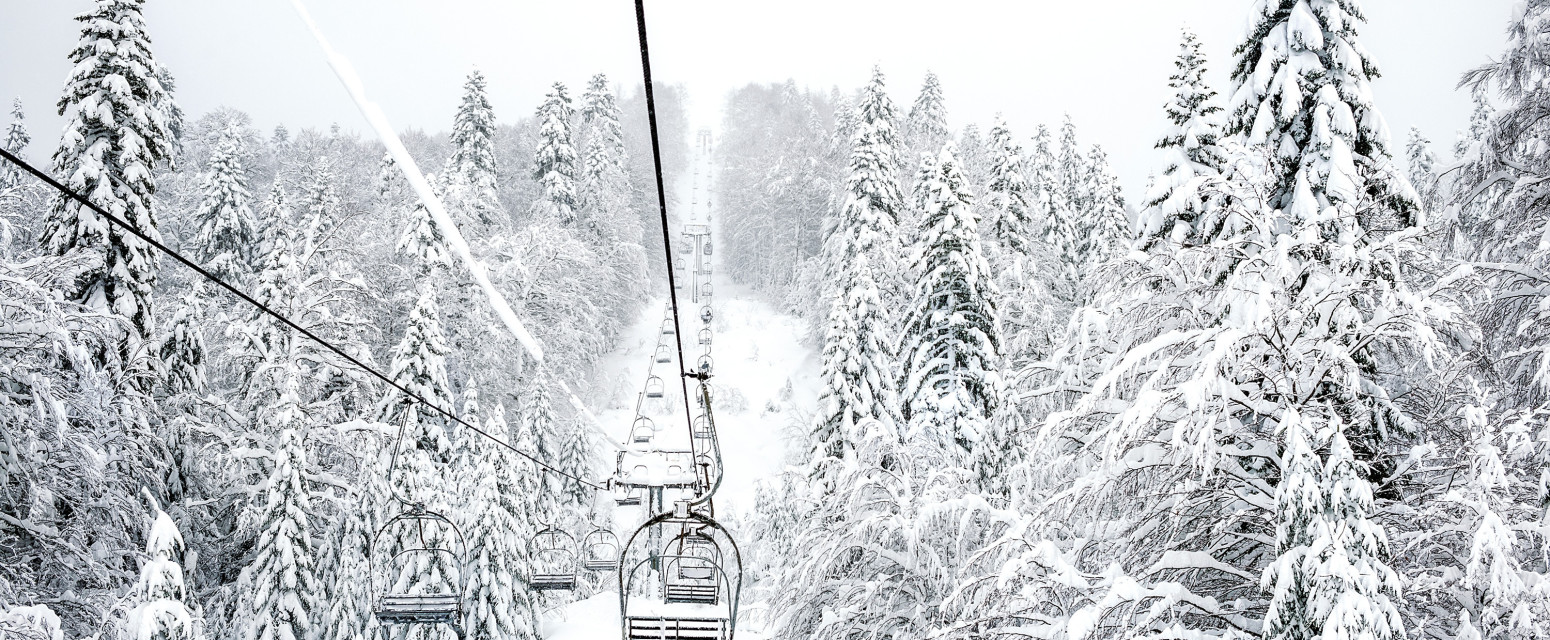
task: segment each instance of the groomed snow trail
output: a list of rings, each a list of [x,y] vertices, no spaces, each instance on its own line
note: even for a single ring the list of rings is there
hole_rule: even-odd
[[[792,435],[804,432],[816,402],[819,365],[815,352],[801,341],[804,324],[727,279],[721,266],[731,256],[715,251],[720,218],[736,213],[716,209],[711,157],[697,150],[691,170],[674,187],[677,201],[674,219],[685,224],[711,224],[712,306],[713,409],[725,467],[724,481],[716,496],[717,513],[743,546],[747,544],[737,527],[753,507],[756,484],[783,472]],[[643,412],[656,422],[663,446],[689,448],[676,355],[668,364],[652,360],[660,338],[676,350],[672,337],[661,334],[668,299],[665,290],[654,297],[603,366],[601,404],[592,409],[615,445],[626,441],[648,373],[662,377],[667,390],[664,399],[642,401]],[[547,614],[543,634],[547,640],[600,640],[620,637],[618,593],[611,588]],[[704,350],[698,342],[700,304],[691,301],[689,283],[678,292],[685,354],[691,367]],[[618,508],[613,511],[615,529],[626,537],[644,517],[639,508]],[[746,613],[755,603],[746,600],[736,636],[740,639],[759,640],[765,637],[763,630],[746,626]],[[599,457],[611,466],[619,448],[605,445]],[[683,228],[669,229],[677,258]]]

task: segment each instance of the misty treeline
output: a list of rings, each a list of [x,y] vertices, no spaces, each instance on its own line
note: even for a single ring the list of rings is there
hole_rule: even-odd
[[[1001,120],[948,129],[950,83],[928,74],[913,102],[895,101],[900,85],[878,69],[860,90],[805,91],[796,84],[747,86],[730,96],[717,151],[720,208],[731,273],[811,321],[821,352],[822,396],[813,420],[795,426],[796,449],[783,477],[762,486],[749,533],[756,618],[778,638],[1041,638],[1506,639],[1550,636],[1550,464],[1547,197],[1546,67],[1550,1],[1528,0],[1514,15],[1502,55],[1458,80],[1478,106],[1450,144],[1435,145],[1417,130],[1395,140],[1379,112],[1378,66],[1357,36],[1365,21],[1356,0],[1257,0],[1228,66],[1228,86],[1210,87],[1199,40],[1183,34],[1159,141],[1162,159],[1142,199],[1123,201],[1100,148],[1083,146],[1070,121],[1013,132]]]
[[[539,366],[508,336],[437,225],[380,144],[344,130],[260,130],[236,107],[193,117],[177,107],[173,70],[156,61],[139,0],[101,0],[78,18],[80,35],[58,105],[24,105],[58,110],[68,123],[60,138],[29,131],[18,99],[3,143],[102,208],[349,354],[347,358],[300,335],[9,163],[0,174],[0,637],[42,640],[65,638],[345,640],[375,636],[371,592],[393,586],[420,594],[466,587],[476,637],[535,637],[538,605],[520,584],[531,569],[526,537],[546,524],[583,527],[593,506],[590,492],[481,438],[371,376],[353,358],[463,420],[584,478],[600,475],[596,443],[569,400],[571,390],[589,402],[596,367],[664,272],[643,91],[598,75],[577,85],[553,84],[541,104],[491,105],[481,73],[469,73],[443,134],[409,132],[405,143],[492,278],[548,352]],[[372,571],[366,556],[452,542],[406,527],[378,532],[403,500],[447,514],[467,538],[469,565],[451,566],[439,555]],[[655,90],[669,180],[688,166],[684,91],[661,85]]]

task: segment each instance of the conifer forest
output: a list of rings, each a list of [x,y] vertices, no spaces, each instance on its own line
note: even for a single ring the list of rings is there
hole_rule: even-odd
[[[164,0],[48,0],[72,5],[73,23],[29,24],[0,3],[0,39],[33,29],[70,35],[34,55],[61,70],[48,94],[7,86],[29,59],[0,62],[0,93],[17,96],[0,137],[0,640],[1529,640],[1550,632],[1550,0],[1503,0],[1489,49],[1440,81],[1474,110],[1442,130],[1391,129],[1381,108],[1401,102],[1364,39],[1404,0],[1248,0],[1210,4],[1243,24],[1229,42],[1182,26],[1200,15],[1146,27],[1168,38],[1167,100],[1144,105],[1154,137],[1134,138],[1081,111],[1039,124],[948,73],[893,72],[887,55],[828,60],[849,83],[741,80],[726,92],[675,81],[654,16],[667,0],[610,0],[587,5],[629,27],[625,62],[572,78],[527,59],[523,78],[481,67],[411,69],[459,81],[436,125],[398,127],[391,77],[356,73],[362,35],[307,13],[331,0],[279,0],[299,54],[353,110],[335,126],[287,125],[261,107],[194,108],[181,96],[220,93],[182,79]],[[1086,64],[1075,56],[977,61],[997,83],[1016,84],[1025,67]],[[921,42],[926,60],[973,53]],[[1057,114],[1070,96],[1039,90]],[[522,82],[530,101],[500,100]]]

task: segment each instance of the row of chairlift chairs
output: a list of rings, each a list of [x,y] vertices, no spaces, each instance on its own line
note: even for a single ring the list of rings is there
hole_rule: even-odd
[[[732,638],[742,580],[741,555],[728,532],[702,511],[682,500],[671,510],[648,519],[623,546],[614,532],[599,525],[579,540],[562,529],[547,526],[527,541],[533,570],[525,582],[535,592],[560,592],[576,590],[581,573],[618,572],[625,640],[726,640]],[[462,596],[467,587],[461,568],[468,552],[466,539],[450,519],[419,504],[400,500],[407,508],[382,526],[372,538],[371,557],[387,559],[382,568],[373,563],[370,581],[390,585],[380,590],[372,611],[382,625],[445,625],[464,638]],[[422,593],[404,589],[391,575],[397,568],[438,556],[458,565],[457,577],[442,592]],[[707,281],[700,286],[702,328],[697,331],[697,342],[704,349],[695,366],[705,376],[711,374],[711,285]],[[665,608],[631,616],[630,599],[648,592],[659,594],[664,605],[699,605],[692,615],[671,615]],[[696,451],[710,450],[700,444],[716,437],[707,408],[690,423]],[[678,330],[669,310],[654,358],[657,363],[670,363],[673,351],[668,342]],[[630,444],[649,444],[657,429],[648,416],[638,414],[630,432]],[[641,535],[653,527],[677,532],[654,553],[635,544],[651,541]],[[614,497],[618,506],[640,506],[645,496],[641,487],[621,491]],[[660,376],[650,374],[643,393],[646,398],[659,399],[665,396],[665,383]],[[708,479],[719,472],[719,461],[702,452],[694,460]],[[378,553],[382,544],[390,540],[409,541],[392,555]],[[640,585],[651,580],[661,581],[658,589],[647,589]],[[703,246],[707,256],[711,251],[708,239]]]

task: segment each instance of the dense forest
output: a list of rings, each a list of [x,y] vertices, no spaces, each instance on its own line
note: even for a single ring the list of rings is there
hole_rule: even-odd
[[[1550,636],[1550,331],[1550,130],[1541,117],[1550,101],[1550,0],[1525,0],[1514,14],[1500,56],[1457,79],[1476,109],[1446,145],[1415,129],[1395,137],[1380,112],[1379,62],[1360,44],[1365,19],[1358,0],[1255,0],[1230,60],[1207,60],[1196,35],[1181,33],[1160,139],[1132,141],[1163,157],[1141,198],[1126,198],[1103,147],[1084,143],[1071,119],[1015,132],[1003,120],[948,126],[952,78],[890,79],[885,60],[854,88],[752,83],[726,95],[711,157],[719,273],[807,326],[819,390],[810,411],[793,411],[783,473],[760,482],[757,504],[726,517],[745,552],[738,634],[787,640],[1205,638],[1502,640]],[[75,190],[351,356],[325,349],[11,164],[0,178],[0,639],[321,640],[453,638],[446,630],[387,628],[373,617],[372,548],[451,544],[444,540],[376,540],[397,499],[452,514],[470,553],[403,565],[390,579],[408,589],[459,591],[469,640],[535,639],[574,602],[617,599],[607,575],[590,573],[571,595],[537,594],[530,577],[545,570],[527,542],[545,527],[588,528],[605,520],[591,491],[478,437],[370,375],[361,362],[443,409],[580,478],[614,473],[587,413],[607,358],[668,285],[643,86],[598,75],[572,87],[556,81],[540,105],[490,105],[484,76],[470,72],[447,133],[406,132],[404,141],[492,279],[545,348],[541,364],[502,334],[486,300],[460,269],[437,222],[380,143],[343,130],[258,131],[240,109],[183,114],[171,70],[156,60],[139,0],[98,0],[84,15],[58,111],[68,120],[59,142],[31,135],[19,100],[2,144]],[[665,182],[687,179],[693,155],[684,86],[654,86]],[[1226,87],[1207,84],[1208,64],[1231,69]]]

